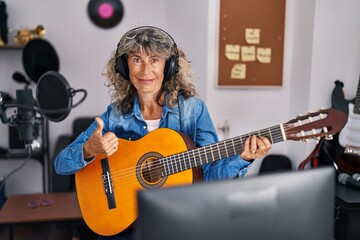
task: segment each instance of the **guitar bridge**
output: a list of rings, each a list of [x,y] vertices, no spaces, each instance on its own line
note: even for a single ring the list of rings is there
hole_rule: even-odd
[[[107,196],[108,208],[111,209],[116,208],[116,203],[114,195],[113,187],[111,178],[111,174],[110,169],[109,162],[107,158],[103,158],[105,159],[101,159],[102,173],[102,180],[104,187],[106,198]]]

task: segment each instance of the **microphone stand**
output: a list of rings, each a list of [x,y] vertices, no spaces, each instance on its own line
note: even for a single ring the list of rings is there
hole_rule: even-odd
[[[32,111],[37,112],[38,110],[33,107],[27,106],[23,104],[19,104],[13,101],[4,101],[4,93],[0,92],[0,118],[2,123],[7,124],[11,126],[16,126],[20,132],[20,130],[18,125],[19,121],[23,128],[27,128],[26,125],[28,123],[35,125],[30,127],[35,129],[31,135],[25,134],[25,140],[24,137],[24,133],[28,130],[21,130],[25,131],[19,135],[20,140],[24,140],[24,149],[20,150],[17,150],[13,152],[8,150],[7,152],[0,154],[0,158],[8,158],[12,159],[17,158],[25,158],[24,162],[4,176],[2,183],[0,185],[0,190],[4,186],[6,181],[9,177],[20,169],[24,167],[33,157],[33,148],[35,149],[39,147],[33,142],[39,135],[37,129],[41,125],[43,125],[42,129],[43,147],[42,145],[41,153],[39,154],[42,159],[37,158],[37,160],[41,161],[43,166],[44,192],[48,192],[48,168],[48,152],[47,148],[48,144],[44,142],[48,140],[47,122],[42,118],[36,117],[35,114],[31,115],[31,119],[26,119],[25,122],[18,115],[14,115],[9,118],[6,115],[6,110],[9,108],[24,108],[21,110],[27,109],[28,111]]]

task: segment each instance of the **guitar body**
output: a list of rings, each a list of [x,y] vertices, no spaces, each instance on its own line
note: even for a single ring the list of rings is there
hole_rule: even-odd
[[[114,235],[128,228],[137,219],[137,193],[139,190],[160,188],[177,185],[188,184],[192,184],[193,180],[193,172],[191,169],[162,178],[156,179],[151,182],[143,171],[153,161],[155,161],[162,156],[167,156],[188,150],[189,145],[182,135],[170,129],[160,128],[148,134],[144,137],[136,141],[131,141],[119,139],[119,150],[114,154],[108,158],[108,163],[112,177],[112,190],[116,207],[109,209],[108,199],[105,193],[104,180],[101,160],[105,158],[100,156],[96,157],[89,165],[75,174],[76,188],[80,208],[84,219],[87,225],[95,232],[105,236]],[[151,148],[151,152],[147,151]]]
[[[352,119],[354,115],[353,110],[354,112],[354,105],[353,103],[349,103],[348,106],[348,120],[346,124],[339,134],[339,144],[343,147],[345,148],[347,143],[348,143],[348,138],[350,134],[351,130],[351,123],[352,123],[351,119]]]

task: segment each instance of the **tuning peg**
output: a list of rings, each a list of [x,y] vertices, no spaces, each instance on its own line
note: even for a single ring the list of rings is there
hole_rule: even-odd
[[[327,127],[323,127],[323,132],[327,133],[328,131]]]
[[[333,139],[333,135],[331,134],[325,136],[325,140],[332,140]]]

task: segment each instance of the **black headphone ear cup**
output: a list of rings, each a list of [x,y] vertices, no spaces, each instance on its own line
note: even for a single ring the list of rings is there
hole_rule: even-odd
[[[177,57],[176,56],[172,56],[166,61],[164,71],[164,80],[166,81],[170,81],[171,78],[175,72],[176,71],[178,71],[177,61]]]
[[[127,62],[127,60],[126,56],[123,55],[116,58],[115,68],[115,71],[121,75],[124,79],[129,80],[129,70]]]

